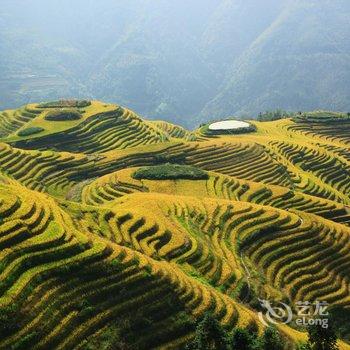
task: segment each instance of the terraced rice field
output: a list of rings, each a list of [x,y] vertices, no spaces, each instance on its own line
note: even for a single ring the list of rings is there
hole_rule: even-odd
[[[236,135],[204,135],[200,130],[190,131],[170,123],[145,121],[126,108],[92,101],[91,105],[77,108],[82,117],[76,120],[49,121],[44,118],[51,108],[42,108],[34,104],[0,114],[0,349],[97,349],[102,340],[113,334],[116,346],[143,349],[163,348],[182,349],[193,338],[196,320],[209,311],[230,331],[236,326],[256,325],[261,333],[264,327],[258,320],[258,298],[287,302],[292,305],[301,300],[313,301],[321,300],[350,313],[350,166],[349,129],[334,122],[280,120],[273,122],[252,122],[257,131]],[[206,179],[181,178],[181,165],[176,179],[134,179],[134,172],[145,166],[154,166],[155,174],[168,163],[194,166],[207,172]],[[305,329],[278,326],[292,346],[306,339]],[[17,135],[21,129],[43,127],[42,133],[25,136]],[[349,344],[339,341],[340,349],[350,349]]]

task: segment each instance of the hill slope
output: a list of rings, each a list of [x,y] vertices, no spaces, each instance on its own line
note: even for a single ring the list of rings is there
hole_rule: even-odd
[[[244,134],[205,134],[202,128],[193,132],[165,122],[146,122],[130,110],[96,101],[60,101],[71,106],[58,109],[51,105],[32,104],[17,110],[2,112],[0,122],[0,291],[0,349],[18,348],[99,349],[106,344],[140,349],[167,348],[182,349],[193,337],[197,320],[209,311],[230,333],[235,326],[254,327],[262,333],[264,326],[258,319],[259,298],[286,302],[293,306],[299,300],[324,300],[348,316],[350,305],[349,279],[350,195],[350,132],[348,116],[323,112],[306,113],[296,118],[269,122],[253,122],[257,130]],[[280,324],[278,329],[291,347],[307,339],[303,328]],[[350,330],[342,324],[340,336],[349,341]],[[40,128],[29,135],[19,136],[20,130]],[[61,121],[65,117],[79,114],[79,119]],[[350,349],[349,345],[339,341],[340,349]]]

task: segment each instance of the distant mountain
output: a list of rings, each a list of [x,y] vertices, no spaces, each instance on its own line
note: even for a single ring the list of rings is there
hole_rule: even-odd
[[[289,2],[264,31],[261,32],[233,63],[231,70],[221,87],[216,97],[206,105],[200,116],[204,118],[214,115],[218,117],[233,112],[244,115],[255,114],[262,110],[266,110],[281,107],[288,110],[308,110],[318,108],[328,108],[336,110],[350,110],[350,89],[348,83],[350,79],[350,41],[349,37],[350,29],[350,3],[345,1],[319,1],[301,0]]]
[[[192,128],[203,121],[234,114],[254,116],[260,111],[271,109],[302,110],[319,108],[341,110],[350,110],[349,64],[350,44],[350,4],[343,0],[321,1],[303,0],[210,0],[178,1],[160,0],[154,1],[140,0],[122,1],[53,0],[49,2],[41,0],[2,0],[0,12],[0,109],[9,108],[34,101],[73,97],[78,98],[96,98],[129,106],[145,117],[167,119]]]

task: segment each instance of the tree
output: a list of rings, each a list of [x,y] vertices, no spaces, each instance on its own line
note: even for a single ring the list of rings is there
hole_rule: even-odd
[[[309,342],[313,350],[338,350],[337,341],[337,336],[332,323],[330,319],[328,319],[328,327],[323,327],[324,323],[323,322],[313,325],[309,325],[308,330]]]
[[[271,327],[266,328],[263,335],[262,342],[263,347],[261,347],[265,350],[283,350],[284,346],[283,340],[282,339],[279,333],[275,327],[269,326]]]
[[[19,324],[21,320],[22,316],[23,317],[18,309],[17,305],[13,304],[12,305],[5,307],[1,307],[0,310],[0,337],[5,337],[11,335],[19,329]]]
[[[294,113],[293,113],[279,109],[275,109],[277,110],[268,111],[264,112],[265,113],[260,112],[257,118],[258,121],[273,121],[285,118],[289,118],[289,117],[293,116]]]
[[[312,348],[309,342],[305,342],[307,343],[303,343],[299,345],[298,344],[297,350],[312,350]]]
[[[192,343],[188,344],[186,348],[192,350],[224,350],[228,349],[226,332],[224,330],[221,325],[212,315],[207,313],[202,320],[198,325],[196,329],[196,333],[194,341]]]
[[[237,350],[249,350],[253,349],[253,345],[255,341],[254,337],[252,334],[251,335],[247,329],[240,328],[236,328],[233,333],[232,338],[232,349]]]

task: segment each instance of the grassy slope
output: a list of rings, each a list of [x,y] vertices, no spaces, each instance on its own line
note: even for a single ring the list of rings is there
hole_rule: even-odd
[[[350,164],[349,153],[350,135],[346,129],[339,137],[334,126],[313,127],[308,123],[302,127],[290,120],[256,123],[257,132],[242,135],[204,136],[196,132],[190,133],[166,123],[143,121],[129,112],[117,127],[103,112],[116,107],[96,102],[83,113],[83,121],[73,121],[58,130],[42,121],[44,113],[31,115],[17,123],[18,117],[26,109],[22,108],[12,120],[13,131],[3,138],[0,147],[1,190],[0,195],[0,247],[12,249],[3,251],[1,257],[1,304],[4,309],[11,300],[16,306],[15,315],[23,320],[0,343],[0,349],[21,344],[69,348],[85,345],[84,338],[93,343],[105,329],[113,329],[120,318],[124,320],[117,333],[120,341],[135,345],[135,330],[125,323],[145,328],[139,339],[146,348],[169,345],[180,347],[192,336],[193,320],[210,308],[221,322],[230,328],[237,322],[242,325],[256,321],[256,297],[297,300],[322,298],[336,305],[350,306],[348,275],[348,238],[350,234],[349,184]],[[188,164],[208,171],[208,180],[135,180],[132,175],[138,167],[166,163]],[[36,126],[45,127],[47,136],[64,130],[67,136],[74,131],[79,149],[72,143],[65,144],[69,152],[51,151],[52,145],[41,134],[36,136],[41,142],[38,150],[21,150],[15,136],[19,129]],[[295,341],[304,340],[306,335],[284,326],[282,331]],[[240,290],[247,282],[251,289],[250,299],[239,299]],[[47,313],[55,315],[45,328],[38,326]],[[83,123],[96,113],[100,116],[97,124]],[[84,269],[94,271],[95,281],[84,277]],[[134,320],[126,310],[139,309],[139,314]],[[99,151],[92,152],[88,142],[95,142]],[[158,301],[157,292],[164,296],[164,303]],[[144,325],[144,318],[152,318],[151,324]],[[157,334],[155,344],[148,334]],[[84,293],[84,304],[77,299]],[[131,288],[135,293],[120,292]],[[250,269],[249,277],[244,266]]]

